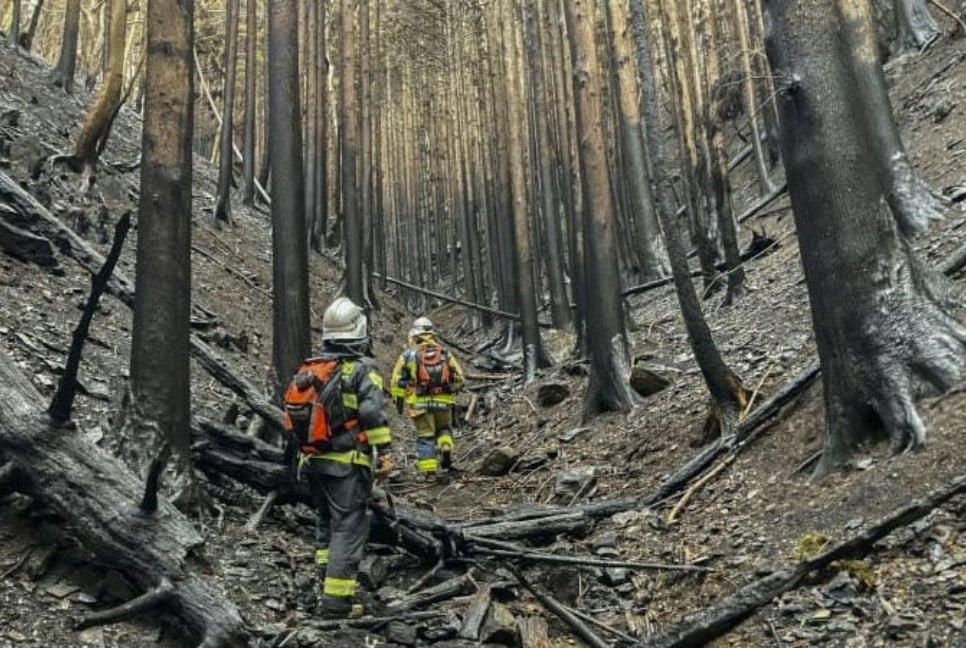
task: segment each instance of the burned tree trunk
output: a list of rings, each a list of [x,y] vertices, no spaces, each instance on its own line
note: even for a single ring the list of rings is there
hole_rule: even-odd
[[[113,116],[122,98],[125,50],[127,7],[126,0],[110,0],[110,24],[109,55],[102,86],[94,103],[89,110],[75,145],[71,166],[77,171],[91,173],[110,131]]]
[[[216,222],[231,222],[230,188],[232,183],[233,161],[233,149],[235,81],[237,62],[237,43],[239,0],[228,0],[225,19],[226,37],[226,45],[224,55],[224,65],[225,73],[223,93],[222,118],[220,133],[220,155],[216,202],[214,215]]]
[[[178,617],[189,634],[203,646],[233,646],[245,641],[242,619],[237,609],[208,580],[192,575],[195,558],[204,540],[172,505],[161,499],[157,513],[148,514],[130,503],[140,501],[144,485],[117,460],[86,440],[83,435],[68,433],[53,424],[39,405],[44,400],[6,355],[0,356],[0,454],[10,461],[21,477],[16,486],[41,501],[64,520],[79,542],[99,564],[120,570],[145,590],[156,588],[167,579],[174,587],[165,609]]]
[[[616,217],[612,199],[609,173],[603,137],[601,68],[598,61],[595,34],[596,1],[565,2],[567,27],[571,38],[577,109],[577,131],[580,143],[580,159],[586,199],[584,210],[584,285],[580,295],[585,301],[586,343],[590,350],[591,372],[583,407],[585,418],[603,410],[629,411],[638,399],[629,384],[630,362],[621,300],[616,255]]]
[[[927,432],[914,403],[924,393],[948,388],[959,379],[966,353],[966,328],[951,315],[954,288],[943,276],[920,262],[887,206],[891,183],[868,143],[877,137],[866,115],[868,101],[856,96],[869,89],[855,73],[875,65],[874,49],[850,47],[839,39],[850,37],[849,24],[862,12],[857,0],[809,0],[805,2],[778,1],[768,7],[773,28],[767,53],[776,71],[776,89],[780,100],[783,150],[823,377],[826,414],[826,441],[817,477],[845,466],[857,445],[880,438],[890,439],[893,453],[921,447]],[[844,44],[852,60],[840,56]]]
[[[875,155],[875,162],[887,183],[885,196],[902,233],[908,237],[942,218],[940,208],[942,199],[929,188],[912,166],[902,142],[892,109],[887,86],[879,59],[877,38],[871,4],[868,0],[838,0],[835,4],[843,41],[843,50],[851,55],[839,54],[850,68],[853,100],[862,106],[861,118]],[[920,4],[928,17],[928,11],[921,0],[898,0],[897,4]]]
[[[655,167],[659,174],[657,185],[659,202],[658,211],[664,231],[675,286],[691,345],[712,399],[712,406],[708,422],[717,426],[722,435],[731,433],[749,396],[740,379],[725,362],[716,345],[709,326],[703,314],[691,277],[686,255],[678,229],[672,195],[671,179],[668,174],[669,165],[660,133],[660,113],[656,107],[654,78],[643,8],[635,3],[632,7],[632,20],[637,48],[638,63],[644,82],[642,97],[648,144],[654,152]]]
[[[310,351],[308,276],[308,251],[304,210],[304,184],[302,158],[301,115],[299,96],[299,78],[297,8],[296,0],[278,0],[269,4],[268,14],[269,66],[269,118],[271,122],[269,145],[271,152],[272,176],[271,186],[272,206],[273,286],[273,363],[277,384],[280,388]]]
[[[66,7],[60,53],[58,60],[50,76],[50,81],[54,86],[63,88],[65,92],[70,93],[72,89],[76,65],[78,39],[79,35],[79,21],[81,10],[81,0],[68,0]]]
[[[940,35],[940,30],[934,18],[928,8],[926,0],[893,0],[893,8],[896,25],[895,49],[899,51],[923,49]]]

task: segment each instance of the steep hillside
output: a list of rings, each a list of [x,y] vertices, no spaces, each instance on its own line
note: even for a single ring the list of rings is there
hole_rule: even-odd
[[[602,521],[586,536],[558,538],[552,550],[654,562],[693,561],[717,570],[707,574],[652,572],[631,575],[593,567],[529,568],[526,573],[553,595],[642,640],[750,580],[791,564],[805,537],[844,540],[889,512],[966,472],[962,391],[927,400],[921,409],[931,434],[925,452],[887,460],[884,448],[870,448],[854,471],[813,484],[799,467],[821,447],[823,416],[818,382],[692,496],[671,524],[666,518],[679,496],[657,509],[626,512]],[[579,419],[586,368],[572,361],[546,372],[535,385],[521,386],[514,375],[498,381],[486,346],[498,335],[494,330],[470,330],[461,307],[441,306],[429,314],[463,351],[473,390],[461,397],[474,416],[459,429],[456,475],[446,483],[424,484],[413,479],[411,430],[392,413],[401,466],[391,492],[450,520],[478,518],[522,504],[578,504],[625,496],[646,496],[698,451],[694,446],[705,414],[707,397],[691,355],[672,291],[669,286],[630,298],[635,358],[671,381],[630,416],[606,415],[584,424]],[[715,645],[966,646],[966,504],[961,498],[883,540],[859,567],[839,565],[767,606]],[[122,111],[101,165],[96,186],[82,196],[77,177],[46,160],[70,149],[90,95],[64,96],[44,83],[45,67],[0,45],[0,166],[64,221],[104,250],[119,214],[137,207],[138,116]],[[150,618],[74,633],[70,620],[132,596],[131,586],[118,573],[103,574],[44,509],[19,496],[0,500],[0,645],[183,645],[177,635]],[[259,496],[227,479],[213,483],[225,515],[207,529],[210,575],[236,603],[264,645],[373,645],[359,633],[327,633],[312,625],[306,595],[311,586],[312,516],[304,507],[278,507],[253,536],[243,526],[260,504]],[[193,270],[198,331],[210,338],[238,372],[265,385],[271,353],[270,236],[267,214],[235,206],[235,226],[217,229],[211,216],[216,172],[205,160],[196,161]],[[748,224],[778,238],[778,248],[748,265],[751,293],[731,308],[717,308],[718,297],[711,295],[704,305],[726,359],[763,401],[815,360],[809,310],[787,198],[781,198]],[[966,185],[966,44],[944,38],[921,56],[903,58],[889,67],[894,103],[911,156],[926,179],[939,191]],[[52,393],[90,277],[66,257],[53,271],[0,255],[0,334],[6,352],[46,396]],[[108,448],[129,354],[130,311],[118,301],[104,297],[79,376],[87,392],[78,400],[78,431]],[[387,372],[412,317],[391,295],[381,295],[372,326],[377,356]],[[966,240],[966,203],[961,201],[916,246],[935,263]],[[230,394],[196,365],[191,372],[195,411],[221,419],[234,401]],[[313,325],[336,290],[340,272],[329,259],[312,255]],[[542,615],[550,619],[554,645],[572,645],[570,630],[542,611],[522,589],[507,588],[508,607],[517,616]],[[514,446],[519,469],[497,478],[480,475],[476,467],[495,446]],[[466,601],[447,606],[443,622],[411,624],[422,636],[444,638],[466,608]],[[595,483],[579,490],[555,492],[558,476],[568,471],[592,473]],[[390,584],[404,589],[423,571],[401,556]],[[755,184],[741,169],[736,180],[741,209],[755,201]],[[556,383],[568,395],[555,406],[542,407],[539,388]],[[127,243],[119,268],[133,276],[133,240]],[[234,423],[243,429],[250,415],[243,407]]]

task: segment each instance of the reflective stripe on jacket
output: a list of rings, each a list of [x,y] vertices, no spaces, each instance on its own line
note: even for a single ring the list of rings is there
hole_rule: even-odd
[[[444,407],[451,407],[455,402],[455,394],[462,389],[464,382],[463,372],[460,364],[453,353],[447,348],[447,362],[450,372],[451,393],[416,396],[417,359],[416,349],[423,344],[439,344],[431,333],[422,333],[411,338],[412,345],[402,352],[395,363],[391,379],[390,392],[393,398],[403,397],[407,405],[413,409],[431,409],[435,406]]]

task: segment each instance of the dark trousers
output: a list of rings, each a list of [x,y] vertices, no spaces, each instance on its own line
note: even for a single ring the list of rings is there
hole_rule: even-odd
[[[370,519],[368,504],[371,495],[372,483],[369,470],[359,466],[339,466],[337,470],[312,471],[308,475],[309,484],[317,512],[316,541],[316,559],[321,583],[323,608],[342,609],[350,607],[357,587],[356,574],[363,556],[369,533]],[[329,463],[324,460],[312,460]]]

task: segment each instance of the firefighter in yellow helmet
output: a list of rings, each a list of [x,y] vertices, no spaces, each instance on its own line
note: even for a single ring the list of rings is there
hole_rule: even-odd
[[[451,350],[437,340],[434,331],[433,323],[426,317],[420,317],[415,320],[409,333],[409,345],[397,359],[392,373],[390,393],[394,397],[397,410],[411,418],[416,429],[417,471],[424,474],[435,474],[438,468],[451,469],[454,445],[453,436],[453,412],[456,394],[464,387],[464,376],[460,364]]]
[[[322,615],[329,617],[346,617],[362,611],[353,605],[357,585],[356,574],[368,540],[370,517],[368,506],[372,491],[373,475],[383,480],[392,467],[389,452],[391,436],[384,408],[383,382],[369,353],[367,319],[362,309],[348,298],[342,297],[332,302],[323,315],[322,352],[319,357],[307,360],[293,379],[292,385],[300,385],[312,376],[306,376],[306,367],[326,362],[331,380],[337,380],[340,396],[333,394],[333,404],[323,406],[329,424],[334,426],[328,440],[314,445],[298,446],[298,474],[306,476],[317,512],[315,560],[320,581]]]

